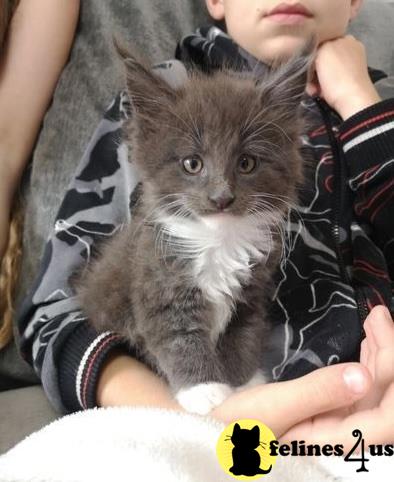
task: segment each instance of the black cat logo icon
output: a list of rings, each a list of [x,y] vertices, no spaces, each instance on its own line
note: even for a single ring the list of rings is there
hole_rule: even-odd
[[[275,440],[275,437],[271,430],[260,421],[252,419],[242,419],[234,422],[226,427],[219,438],[216,449],[219,462],[224,471],[238,480],[251,480],[260,478],[265,475],[270,473],[275,462],[276,457],[270,455],[269,445],[271,440]]]

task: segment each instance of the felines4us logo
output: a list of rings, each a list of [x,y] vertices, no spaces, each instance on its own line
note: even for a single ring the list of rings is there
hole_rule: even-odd
[[[272,431],[260,421],[253,419],[242,419],[229,424],[220,435],[216,447],[216,452],[220,465],[226,473],[240,480],[258,479],[271,473],[278,455],[285,456],[342,456],[346,462],[359,464],[355,472],[369,472],[367,465],[369,457],[394,456],[394,444],[382,445],[370,445],[366,448],[361,430],[356,429],[351,433],[355,439],[354,445],[347,453],[341,444],[332,445],[328,444],[322,446],[315,444],[307,444],[303,441],[293,441],[288,444],[281,444],[276,439]]]

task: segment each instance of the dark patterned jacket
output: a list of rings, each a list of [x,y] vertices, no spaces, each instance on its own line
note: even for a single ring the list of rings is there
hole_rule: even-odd
[[[274,380],[294,378],[315,369],[332,363],[358,360],[360,344],[363,334],[362,323],[372,306],[383,303],[392,309],[394,269],[394,188],[394,98],[388,98],[360,112],[344,122],[323,100],[305,96],[302,106],[311,127],[302,137],[302,148],[307,164],[305,184],[300,191],[299,212],[291,215],[288,227],[288,254],[277,273],[277,289],[270,314],[274,325],[272,333],[272,351],[262,354],[261,363],[269,366]],[[128,114],[128,99],[126,93],[120,93],[109,107],[89,144],[61,205],[44,253],[39,274],[18,315],[22,354],[33,365],[53,406],[63,413],[96,406],[95,394],[99,371],[106,357],[116,348],[134,355],[115,332],[96,333],[82,314],[70,285],[70,279],[74,271],[89,261],[102,240],[108,239],[125,223],[132,222],[134,204],[138,194],[139,179],[122,137],[122,125]],[[251,69],[257,62],[215,27],[207,27],[184,39],[178,46],[175,60],[156,66],[156,72],[174,86],[184,81],[190,61],[204,70],[216,69],[225,62]],[[370,75],[378,88],[387,81],[384,73],[370,70]]]

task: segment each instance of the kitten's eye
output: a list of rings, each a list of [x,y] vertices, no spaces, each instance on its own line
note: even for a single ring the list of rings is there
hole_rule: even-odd
[[[191,157],[193,158],[189,158],[183,159],[182,163],[183,167],[187,173],[192,174],[197,174],[201,171],[203,167],[203,163],[201,159],[197,157]]]
[[[245,155],[240,158],[238,166],[239,167],[239,171],[243,174],[248,174],[252,172],[255,168],[257,164],[256,160],[254,158]]]

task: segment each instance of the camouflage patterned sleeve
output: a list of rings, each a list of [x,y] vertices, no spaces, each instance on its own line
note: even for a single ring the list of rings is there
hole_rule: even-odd
[[[95,392],[98,371],[107,354],[116,347],[126,349],[120,337],[113,332],[96,333],[81,313],[70,282],[72,273],[89,261],[100,241],[110,238],[130,216],[129,204],[130,196],[138,182],[137,174],[128,160],[127,149],[121,135],[122,124],[127,116],[127,95],[121,92],[111,104],[90,142],[65,195],[46,245],[39,273],[29,294],[23,303],[17,317],[18,325],[21,336],[21,351],[25,359],[32,365],[41,379],[45,391],[52,405],[60,412],[70,412],[95,406]]]

